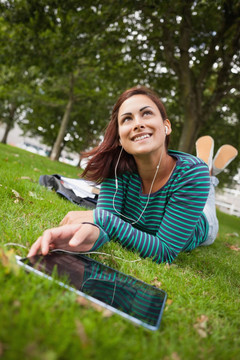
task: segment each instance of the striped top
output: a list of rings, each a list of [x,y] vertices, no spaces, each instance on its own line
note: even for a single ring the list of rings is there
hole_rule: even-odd
[[[115,179],[108,179],[102,184],[97,207],[94,211],[94,222],[100,229],[100,235],[92,250],[96,250],[106,242],[112,239],[116,240],[129,249],[135,250],[143,257],[149,257],[158,263],[165,262],[171,263],[181,251],[193,249],[205,241],[208,233],[208,223],[202,211],[206,202],[209,190],[209,171],[207,165],[200,159],[185,153],[169,150],[169,155],[177,159],[176,166],[167,183],[156,192],[151,194],[147,207],[138,222],[134,224],[141,214],[146,204],[148,195],[142,193],[141,179],[137,173],[126,173],[118,178],[118,188],[116,193]]]

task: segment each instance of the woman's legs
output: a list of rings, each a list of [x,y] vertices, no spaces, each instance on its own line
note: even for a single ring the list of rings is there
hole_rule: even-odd
[[[208,197],[204,208],[203,211],[207,219],[209,227],[208,235],[206,240],[200,245],[202,246],[211,245],[214,241],[216,239],[219,227],[219,225],[216,213],[215,200],[215,187],[218,185],[219,181],[215,176],[210,176],[210,187]]]
[[[224,145],[220,147],[215,156],[213,160],[212,160],[214,145],[214,140],[209,136],[203,136],[197,140],[196,144],[196,148],[197,156],[206,162],[209,167],[210,177],[210,186],[209,193],[203,212],[207,219],[209,225],[209,229],[207,238],[205,242],[200,245],[204,245],[203,246],[212,244],[216,237],[218,232],[219,226],[218,220],[216,215],[215,198],[215,188],[219,182],[216,177],[211,175],[216,175],[223,171],[237,155],[238,151],[234,147],[230,145]]]

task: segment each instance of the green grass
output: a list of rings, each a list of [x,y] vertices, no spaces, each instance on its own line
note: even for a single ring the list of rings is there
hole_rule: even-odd
[[[8,243],[13,242],[29,247],[46,228],[56,226],[67,212],[79,208],[38,184],[39,175],[57,173],[70,177],[77,177],[79,169],[44,158],[13,147],[0,144],[0,151],[0,289],[0,359],[39,359],[44,360],[67,359],[162,359],[166,360],[207,359],[240,359],[240,251],[236,251],[240,246],[240,219],[218,212],[220,223],[219,237],[212,246],[199,248],[189,253],[182,253],[169,268],[164,264],[158,265],[147,259],[133,263],[96,255],[96,259],[151,284],[161,281],[161,288],[168,293],[168,302],[164,311],[162,322],[159,331],[152,332],[136,326],[116,315],[109,317],[91,307],[83,307],[77,300],[76,296],[53,283],[16,269],[11,262],[11,250],[21,256],[27,255],[27,249],[15,246],[3,246]],[[138,259],[138,255],[121,248],[117,243],[110,242],[100,250],[130,260]],[[17,201],[12,189],[18,192],[21,198]],[[8,260],[2,255],[3,250]]]

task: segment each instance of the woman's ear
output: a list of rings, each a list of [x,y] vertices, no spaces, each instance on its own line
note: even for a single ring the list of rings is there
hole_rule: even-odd
[[[165,119],[167,120],[164,120],[165,133],[166,135],[170,135],[172,131],[171,125],[171,121],[170,123],[169,119]]]

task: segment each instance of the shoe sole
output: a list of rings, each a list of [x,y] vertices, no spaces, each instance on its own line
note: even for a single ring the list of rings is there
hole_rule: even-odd
[[[213,138],[210,136],[202,136],[204,137],[200,137],[196,142],[197,157],[201,159],[210,167],[211,165],[210,163],[212,158],[214,142]]]
[[[226,144],[226,145],[221,146],[216,155],[213,162],[214,167],[218,169],[223,169],[237,156],[238,152],[233,146],[229,145]]]

